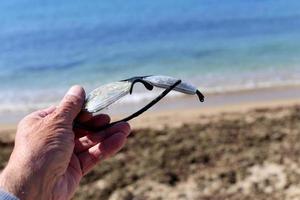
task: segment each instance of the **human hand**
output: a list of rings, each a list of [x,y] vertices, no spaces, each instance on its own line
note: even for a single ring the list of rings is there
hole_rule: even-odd
[[[40,199],[45,200],[50,199],[61,200],[70,199],[74,194],[82,177],[92,169],[98,162],[111,156],[121,149],[125,143],[130,131],[130,127],[128,123],[122,122],[98,133],[92,133],[83,129],[79,129],[73,130],[73,123],[76,117],[82,123],[93,128],[98,128],[109,123],[110,119],[108,115],[100,115],[93,118],[87,115],[78,117],[85,99],[84,89],[79,86],[74,86],[68,92],[58,107],[53,107],[35,112],[27,116],[19,123],[15,141],[15,146],[8,163],[6,167],[1,174],[0,179],[0,187],[9,192],[22,199]]]

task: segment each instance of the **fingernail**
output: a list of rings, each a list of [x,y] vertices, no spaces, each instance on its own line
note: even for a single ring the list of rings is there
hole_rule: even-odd
[[[83,92],[83,88],[81,86],[77,85],[73,86],[68,90],[68,91],[66,95],[70,95],[74,96],[81,97]]]
[[[98,159],[99,160],[104,159],[103,151],[101,150],[100,145],[102,144],[96,144],[98,145],[94,146],[94,152],[93,153],[94,157]]]

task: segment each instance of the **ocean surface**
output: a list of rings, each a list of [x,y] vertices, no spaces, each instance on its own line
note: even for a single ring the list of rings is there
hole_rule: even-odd
[[[168,75],[188,80],[198,86],[204,93],[223,92],[253,88],[300,84],[300,0],[201,0],[116,0],[100,1],[92,0],[86,1],[72,0],[10,0],[0,2],[0,115],[9,112],[24,112],[49,105],[60,100],[66,90],[73,84],[83,85],[89,91],[104,83],[140,75],[159,74]],[[138,101],[152,96],[141,90],[131,101]]]

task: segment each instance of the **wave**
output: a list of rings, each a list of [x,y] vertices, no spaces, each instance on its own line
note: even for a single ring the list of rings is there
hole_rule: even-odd
[[[14,100],[17,98],[13,95],[7,96],[7,97],[4,103],[2,98],[1,100],[2,102],[0,105],[0,115],[12,114],[21,113],[28,113],[33,111],[39,109],[45,108],[51,105],[57,105],[60,99],[56,99],[55,96],[59,98],[63,96],[63,91],[56,92],[56,94],[50,93],[52,95],[49,95],[49,91],[45,92],[39,92],[34,95],[29,92],[21,94],[18,101]],[[269,81],[257,83],[253,81],[243,85],[229,85],[225,86],[205,87],[199,87],[198,89],[203,92],[205,96],[220,94],[248,91],[252,90],[265,89],[285,87],[294,86],[300,86],[300,80],[295,80],[291,81],[287,81],[267,82]],[[162,90],[157,89],[152,92],[139,92],[129,95],[117,102],[122,105],[135,104],[149,101],[154,98],[160,94]],[[179,98],[185,95],[177,92],[171,92],[166,98]]]
[[[269,81],[256,83],[257,82],[250,82],[244,85],[236,85],[218,86],[205,89],[204,90],[205,93],[210,95],[227,93],[234,92],[246,91],[259,89],[263,89],[276,88],[294,86],[300,86],[300,79],[299,81],[295,80],[291,81],[281,81],[273,82]]]
[[[79,66],[83,65],[86,62],[83,60],[77,60],[79,61],[74,60],[76,61],[67,62],[63,63],[49,64],[40,65],[42,64],[34,65],[23,66],[21,70],[25,72],[29,72],[44,71],[59,71],[68,70],[76,67]],[[20,70],[19,68],[18,70]]]

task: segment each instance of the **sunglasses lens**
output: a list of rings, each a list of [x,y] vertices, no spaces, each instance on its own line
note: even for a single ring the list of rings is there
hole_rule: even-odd
[[[142,79],[157,87],[166,89],[167,88],[173,85],[178,79],[166,76],[149,76]],[[181,92],[186,94],[190,94],[192,95],[196,94],[197,88],[194,86],[186,82],[181,82],[181,83],[173,89],[176,91]]]
[[[94,113],[99,111],[107,107],[121,98],[129,93],[131,85],[131,83],[127,81],[124,81],[120,82],[116,82],[104,85],[92,91],[87,97],[84,109],[85,110],[89,112]]]

